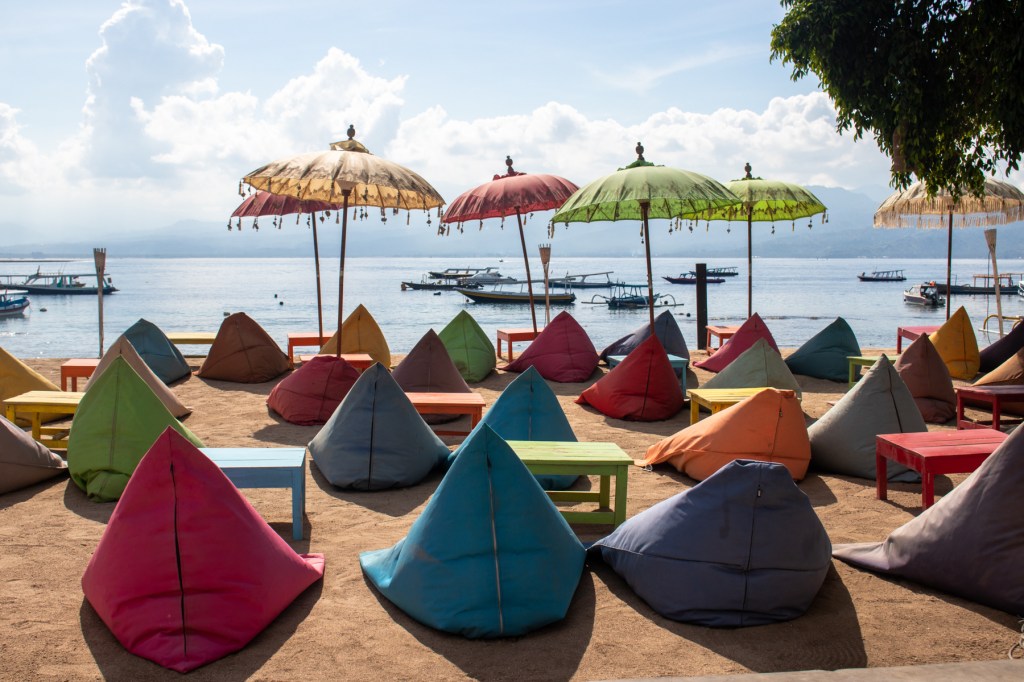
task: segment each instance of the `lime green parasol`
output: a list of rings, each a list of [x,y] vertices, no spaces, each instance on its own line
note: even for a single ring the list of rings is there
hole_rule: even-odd
[[[553,223],[641,220],[646,256],[649,312],[652,329],[654,324],[654,301],[649,230],[649,219],[706,218],[712,210],[725,208],[736,203],[740,200],[722,184],[706,176],[691,172],[653,164],[644,160],[642,144],[638,143],[636,149],[638,159],[626,167],[592,182],[578,190],[565,202],[552,218]]]
[[[748,162],[744,167],[745,177],[730,181],[727,186],[739,198],[741,203],[713,211],[710,220],[747,220],[748,270],[748,317],[752,316],[752,222],[790,221],[826,212],[826,208],[816,196],[801,186],[781,181],[756,178],[751,175],[751,167]]]

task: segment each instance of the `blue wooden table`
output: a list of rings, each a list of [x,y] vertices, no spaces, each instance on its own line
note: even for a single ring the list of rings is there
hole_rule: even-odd
[[[300,541],[303,537],[303,520],[305,504],[305,448],[293,447],[283,448],[202,448],[201,451],[222,469],[225,474],[237,488],[290,488],[292,492],[292,511],[293,539]]]
[[[686,370],[690,359],[678,356],[667,354],[670,364],[674,370],[681,371],[680,380],[681,386],[684,396],[686,396]],[[626,355],[609,355],[606,360],[609,368],[613,368],[625,359]]]

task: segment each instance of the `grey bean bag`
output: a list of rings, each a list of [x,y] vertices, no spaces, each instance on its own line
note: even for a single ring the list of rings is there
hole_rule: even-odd
[[[742,353],[721,371],[703,384],[702,388],[743,388],[766,387],[793,390],[799,399],[802,395],[801,389],[793,374],[778,352],[764,339],[758,339],[752,346]]]
[[[689,352],[683,335],[671,312],[666,310],[662,312],[655,318],[654,327],[654,333],[658,338],[668,354],[689,359]],[[609,355],[627,355],[644,341],[652,335],[651,323],[647,322],[632,332],[613,342],[601,352],[600,359],[606,362]]]
[[[66,471],[67,465],[60,457],[41,444],[34,440],[20,428],[0,415],[0,494],[20,489],[62,474]]]

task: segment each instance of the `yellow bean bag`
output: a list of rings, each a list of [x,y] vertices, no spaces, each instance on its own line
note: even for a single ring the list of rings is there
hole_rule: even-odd
[[[31,391],[60,391],[58,387],[26,364],[0,347],[0,401]],[[64,418],[68,415],[50,414],[41,416],[44,422]],[[17,414],[17,420],[19,424],[25,424],[29,422]]]
[[[391,366],[391,357],[389,348],[383,333],[373,317],[361,303],[345,320],[342,326],[342,342],[341,353],[366,353],[389,370]],[[337,331],[320,350],[320,354],[333,354],[337,352],[338,335]]]
[[[929,339],[943,360],[952,378],[972,381],[980,369],[980,355],[976,336],[966,310],[961,306],[939,329],[930,335]]]

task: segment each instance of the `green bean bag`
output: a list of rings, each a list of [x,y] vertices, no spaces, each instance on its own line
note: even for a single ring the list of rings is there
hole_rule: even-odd
[[[459,372],[465,381],[472,383],[479,382],[488,376],[496,367],[496,354],[494,345],[476,321],[467,311],[463,310],[454,317],[438,335]]]
[[[849,374],[848,356],[861,356],[861,349],[852,328],[841,316],[834,321],[806,342],[784,361],[793,373],[823,379],[840,382],[847,382]]]

